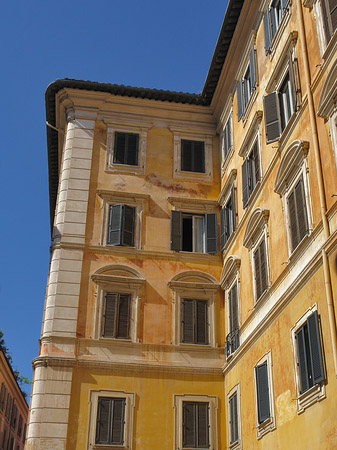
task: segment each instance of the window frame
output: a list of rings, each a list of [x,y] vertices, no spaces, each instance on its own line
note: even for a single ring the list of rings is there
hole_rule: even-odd
[[[328,59],[328,56],[334,45],[333,43],[336,42],[336,35],[337,27],[335,30],[329,29],[327,32],[326,28],[327,24],[329,28],[332,27],[331,19],[330,18],[331,14],[328,13],[326,4],[323,8],[322,3],[326,0],[307,0],[308,6],[313,8],[316,21],[316,25],[320,50],[321,55],[323,59]],[[328,39],[327,33],[331,36]],[[324,16],[326,12],[326,20]],[[325,7],[325,12],[323,11]],[[330,8],[328,12],[330,13]]]
[[[226,397],[227,413],[227,426],[228,446],[229,450],[240,450],[242,447],[242,441],[241,418],[241,398],[240,383],[237,383],[228,393]],[[231,442],[231,433],[232,429],[231,418],[230,399],[236,394],[237,404],[237,432],[238,434],[237,439]]]
[[[89,396],[89,403],[90,407],[89,412],[89,419],[88,440],[87,449],[114,450],[121,450],[132,449],[133,437],[133,419],[135,403],[135,394],[133,393],[123,391],[101,390],[90,391]],[[125,399],[124,422],[124,434],[123,432],[124,440],[123,445],[114,445],[96,444],[96,430],[97,424],[98,404],[99,398],[114,398]]]
[[[222,253],[229,246],[235,232],[237,225],[237,188],[236,186],[237,170],[233,168],[228,176],[219,196],[218,201],[221,209],[220,212],[220,244],[219,249]],[[231,200],[231,204],[232,202],[231,215],[232,229],[231,234],[227,236],[225,231],[226,227],[226,215],[225,210],[226,206]]]
[[[264,34],[265,50],[266,55],[269,55],[270,59],[272,59],[274,55],[279,42],[287,24],[288,24],[291,14],[292,0],[271,0],[268,4],[264,12],[263,21]],[[279,12],[280,16],[278,23],[274,22],[276,26],[275,32],[273,32],[273,25],[272,14],[274,14],[274,18],[276,17],[275,12],[276,8],[272,5],[278,2],[280,6]]]
[[[324,354],[323,337],[321,326],[318,314],[317,304],[315,303],[313,306],[309,307],[300,319],[295,324],[291,331],[291,340],[293,352],[294,372],[296,395],[297,413],[300,414],[304,412],[310,406],[322,400],[326,397],[325,387],[326,373]],[[323,378],[320,382],[314,384],[302,393],[301,391],[301,382],[299,370],[299,360],[298,349],[296,339],[296,335],[301,328],[307,324],[308,319],[315,314],[317,314],[318,324],[318,336],[320,345],[321,359]]]
[[[209,435],[209,442],[207,447],[197,447],[204,450],[209,449],[218,450],[217,439],[217,414],[218,402],[217,397],[213,396],[205,395],[196,395],[184,394],[182,395],[174,395],[173,404],[175,412],[175,444],[174,449],[177,450],[187,449],[191,449],[191,447],[183,447],[183,402],[204,403],[208,403],[208,413]]]
[[[220,137],[219,135],[220,143],[221,165],[221,175],[223,176],[226,168],[229,162],[232,157],[234,152],[233,131],[233,94],[231,94],[227,103],[220,118],[221,128]]]
[[[272,366],[271,349],[254,365],[254,387],[255,399],[256,421],[257,438],[260,439],[265,435],[276,428],[275,413],[274,402],[273,387]],[[261,367],[265,363],[267,364],[268,386],[269,408],[269,417],[260,423],[259,419],[259,403],[258,392],[257,371],[257,367]]]

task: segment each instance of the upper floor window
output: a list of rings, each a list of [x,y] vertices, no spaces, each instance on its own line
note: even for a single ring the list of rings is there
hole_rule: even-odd
[[[288,10],[289,0],[273,0],[269,5],[266,10],[263,21],[265,42],[265,46],[266,54],[271,52],[271,47],[274,39],[281,24],[283,18]]]
[[[253,46],[250,51],[249,56],[249,60],[247,65],[242,75],[238,81],[236,92],[237,92],[237,99],[238,117],[239,121],[243,115],[246,108],[247,108],[248,104],[253,92],[256,88],[257,79],[256,76],[256,65],[255,50]]]
[[[309,230],[308,225],[308,218],[307,214],[306,201],[304,189],[304,185],[303,174],[296,182],[294,186],[287,197],[287,201],[290,230],[291,240],[291,247],[293,251],[307,234]]]
[[[238,450],[242,448],[241,443],[241,424],[240,401],[240,385],[238,384],[228,393],[227,397],[228,423],[228,430],[229,428],[228,439],[229,444],[228,448],[231,450]]]
[[[102,329],[102,336],[105,337],[124,339],[129,339],[130,317],[131,298],[131,294],[126,294],[106,292],[104,296],[104,307]]]
[[[130,133],[118,132],[116,130],[115,135],[114,147],[113,162],[116,164],[138,165],[139,139],[139,135],[134,133]]]
[[[249,150],[242,166],[242,191],[243,207],[246,207],[249,199],[255,188],[255,187],[260,179],[260,166],[259,143],[257,138]]]
[[[229,154],[233,146],[232,127],[232,114],[230,113],[223,129],[223,131],[221,135],[221,145],[222,161],[224,162]]]
[[[6,398],[7,390],[3,382],[1,386],[0,399],[0,408],[3,412],[5,408],[5,404]]]
[[[314,6],[315,13],[317,24],[317,29],[321,51],[322,54],[324,54],[327,47],[335,32],[337,28],[337,4],[335,0],[318,0],[316,1],[311,1],[310,4]]]
[[[192,140],[182,139],[181,142],[181,170],[184,171],[205,173],[205,146],[203,141],[196,141]]]
[[[208,309],[208,301],[196,299],[184,298],[181,302],[181,325],[182,329],[181,338],[181,343],[202,344],[208,344],[208,317],[207,313]]]
[[[236,169],[233,169],[230,173],[222,189],[218,200],[221,207],[220,216],[220,250],[224,249],[229,239],[232,235],[235,230],[236,224],[236,190],[235,185],[237,173]]]
[[[134,230],[135,212],[135,208],[131,206],[124,204],[118,204],[114,205],[110,205],[109,210],[108,228],[107,237],[107,245],[119,245],[134,246]]]

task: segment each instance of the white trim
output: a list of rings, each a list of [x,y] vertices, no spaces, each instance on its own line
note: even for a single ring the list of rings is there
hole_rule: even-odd
[[[89,425],[87,449],[90,450],[98,449],[103,450],[132,450],[133,424],[133,418],[135,403],[135,394],[122,391],[98,390],[96,391],[90,391],[89,403],[90,407],[89,414]],[[99,397],[121,398],[125,398],[124,425],[124,444],[121,446],[117,445],[107,445],[95,444],[96,428],[97,417],[98,401]]]
[[[175,428],[174,432],[175,436],[175,441],[174,450],[179,450],[183,449],[183,407],[183,402],[207,402],[209,406],[209,445],[207,449],[218,450],[217,439],[217,412],[218,404],[217,397],[213,396],[205,395],[193,395],[185,394],[183,395],[174,395],[173,404],[175,412]]]
[[[240,450],[242,447],[242,442],[241,419],[241,396],[240,383],[238,383],[229,391],[226,397],[227,413],[227,425],[228,445],[228,449],[233,450]],[[236,392],[237,398],[237,412],[238,434],[238,440],[231,444],[230,441],[231,430],[230,419],[230,413],[229,400]]]

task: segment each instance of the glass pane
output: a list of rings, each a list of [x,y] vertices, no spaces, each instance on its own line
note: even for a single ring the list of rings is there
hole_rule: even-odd
[[[203,253],[204,251],[204,221],[204,217],[193,216],[193,247],[194,247],[193,251]]]

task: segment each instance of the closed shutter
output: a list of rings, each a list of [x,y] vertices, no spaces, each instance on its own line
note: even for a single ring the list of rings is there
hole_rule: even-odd
[[[241,78],[238,82],[236,91],[237,93],[237,108],[238,120],[239,122],[243,114],[243,90]]]
[[[205,214],[206,223],[206,253],[216,253],[218,249],[217,246],[217,214],[213,213],[209,214]]]
[[[183,447],[190,447],[195,448],[197,444],[196,439],[196,407],[195,403],[189,402],[183,402]]]
[[[246,159],[243,164],[242,167],[242,193],[243,206],[244,208],[247,204],[250,196],[249,181],[249,170],[250,164],[249,159]]]
[[[231,197],[231,210],[232,228],[232,232],[234,232],[236,228],[236,223],[235,206],[235,189],[233,184],[232,188]]]
[[[292,101],[292,105],[293,111],[291,112],[296,112],[297,108],[297,91],[296,80],[294,70],[294,65],[292,55],[290,51],[288,56],[289,68],[289,74],[291,93]]]
[[[257,399],[258,409],[258,422],[263,423],[266,419],[270,417],[270,410],[269,393],[268,370],[267,361],[260,365],[255,368],[256,374]]]
[[[98,401],[98,410],[96,428],[96,444],[110,444],[110,440],[109,438],[110,432],[111,415],[112,411],[111,410],[111,406],[112,400],[108,398],[100,397]]]
[[[239,328],[238,313],[238,299],[237,288],[237,284],[236,284],[232,287],[231,292],[231,300],[232,304],[231,309],[231,331],[235,331]]]
[[[324,375],[322,353],[320,339],[319,331],[318,314],[316,310],[307,320],[308,332],[308,336],[311,360],[313,384],[316,384],[324,380]]]
[[[3,431],[2,444],[2,448],[4,449],[6,448],[7,438],[6,440],[7,436],[7,430],[5,427]]]
[[[4,385],[4,383],[3,382],[1,386],[0,403],[0,408],[3,412],[5,405],[6,389]]]
[[[129,337],[130,310],[130,301],[131,297],[130,294],[119,294],[118,313],[117,333],[115,337],[120,338],[128,339]]]
[[[123,204],[117,204],[115,205],[110,205],[109,210],[108,232],[107,239],[107,245],[121,245],[121,237],[123,210]]]
[[[268,286],[267,279],[267,264],[266,253],[265,240],[263,239],[260,245],[260,255],[261,275],[261,281],[262,293],[266,290]]]
[[[295,187],[296,207],[298,227],[299,236],[299,243],[308,232],[308,220],[307,215],[305,195],[304,188],[303,178],[301,177]]]
[[[256,141],[253,147],[250,158],[252,161],[251,171],[252,173],[251,177],[252,181],[251,186],[251,192],[253,191],[256,185],[260,179],[260,168],[259,155],[258,142]]]
[[[181,304],[182,328],[182,337],[181,341],[184,343],[194,343],[194,300],[187,299],[183,299]]]
[[[292,250],[294,250],[297,246],[299,242],[298,234],[298,230],[296,212],[295,199],[295,195],[294,191],[292,191],[287,200],[290,224],[290,232],[291,236]]]
[[[256,299],[260,299],[258,298],[260,297],[262,292],[261,281],[261,275],[260,256],[260,247],[259,247],[255,250],[254,255],[254,261],[255,275],[256,295]]]
[[[229,119],[228,119],[226,127],[227,129],[227,154],[232,146],[232,116],[230,115]]]
[[[114,153],[114,157],[113,162],[119,164],[126,164],[127,160],[126,147],[126,133],[116,132],[115,133]]]
[[[279,138],[282,132],[281,127],[281,121],[279,100],[277,92],[272,92],[263,98],[264,106],[266,135],[267,143],[273,142]]]
[[[310,385],[309,386],[309,381],[308,364],[306,351],[305,338],[304,327],[301,327],[296,333],[295,337],[296,339],[297,346],[298,364],[300,380],[300,393],[302,393],[309,389]]]
[[[271,35],[270,22],[270,12],[268,6],[264,15],[263,23],[264,29],[265,49],[265,53],[268,54],[269,52],[270,47],[272,39]]]
[[[192,141],[192,171],[195,172],[201,173],[205,173],[205,155],[204,142],[200,141]]]
[[[195,343],[200,344],[207,344],[208,340],[207,335],[208,337],[207,328],[208,327],[207,320],[207,301],[199,300],[194,300],[195,312]]]
[[[125,399],[113,399],[113,418],[111,426],[111,438],[110,443],[113,445],[123,445],[124,437],[124,421],[125,403]]]
[[[135,212],[135,208],[127,205],[122,205],[123,207],[123,211],[122,234],[122,239],[121,244],[124,245],[133,246],[134,244],[134,230]]]
[[[230,397],[229,401],[230,419],[230,444],[231,444],[235,443],[238,439],[238,420],[237,397],[237,393],[235,393]]]
[[[256,67],[255,52],[254,47],[253,47],[250,52],[250,58],[249,56],[250,64],[250,73],[251,87],[252,91],[256,89],[257,78],[256,77]]]
[[[209,448],[209,426],[208,419],[209,413],[208,415],[209,404],[201,402],[197,404],[197,448]]]
[[[181,170],[184,171],[192,171],[192,141],[188,140],[183,140],[182,138],[181,143]]]
[[[223,250],[225,244],[227,239],[226,240],[228,226],[227,223],[227,209],[225,206],[221,209],[220,214],[220,250]]]
[[[126,149],[127,155],[126,160],[126,164],[131,165],[138,165],[139,142],[139,134],[129,133],[126,136]]]
[[[171,213],[171,247],[170,245],[171,250],[176,251],[181,251],[182,247],[182,215],[181,211],[176,211],[172,210]]]
[[[115,325],[116,321],[115,318],[116,314],[117,298],[117,294],[113,293],[105,293],[105,307],[103,315],[103,337],[115,337]]]

